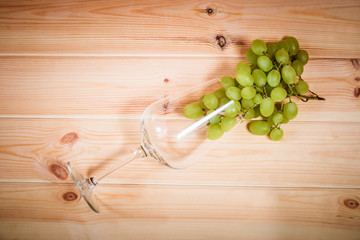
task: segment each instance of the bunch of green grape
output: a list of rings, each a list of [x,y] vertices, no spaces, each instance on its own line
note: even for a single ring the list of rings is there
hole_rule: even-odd
[[[269,135],[270,139],[276,141],[281,140],[284,134],[281,125],[286,124],[297,116],[298,112],[298,108],[296,103],[292,101],[291,97],[296,97],[304,101],[311,99],[325,100],[314,93],[310,91],[316,97],[303,95],[309,92],[309,86],[307,82],[303,80],[301,76],[309,57],[307,51],[299,49],[299,44],[297,39],[293,37],[288,37],[278,42],[266,44],[261,40],[257,39],[252,42],[251,47],[247,49],[246,56],[249,63],[243,62],[239,62],[236,67],[236,73],[235,78],[228,76],[221,77],[221,88],[213,92],[202,96],[198,102],[188,104],[184,107],[183,112],[184,116],[191,119],[196,119],[207,115],[232,100],[235,102],[225,109],[225,111],[213,117],[209,120],[207,132],[207,138],[214,140],[218,139],[226,132],[231,130],[237,123],[237,118],[241,117],[244,119],[249,120],[261,117],[261,119],[250,122],[248,128],[253,134],[260,135]]]

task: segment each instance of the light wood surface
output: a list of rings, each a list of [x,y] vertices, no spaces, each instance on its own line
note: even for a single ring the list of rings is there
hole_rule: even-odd
[[[73,1],[1,1],[0,6],[0,239],[215,239],[360,239],[360,44],[360,4],[359,0],[341,1],[176,1]],[[138,160],[106,178],[95,190],[101,206],[101,214],[95,214],[89,209],[70,179],[64,165],[69,160],[87,175],[95,175],[120,160],[132,150],[137,149],[140,139],[140,118],[143,111],[150,103],[164,96],[216,77],[234,75],[236,62],[245,60],[245,52],[252,40],[258,38],[268,41],[276,41],[287,35],[297,36],[303,49],[309,50],[310,58],[303,75],[313,91],[326,98],[325,102],[314,101],[306,103],[299,102],[299,116],[284,127],[285,137],[281,142],[272,142],[268,138],[251,135],[243,123],[216,143],[214,148],[186,170],[175,170],[162,166],[150,158]]]
[[[241,124],[234,130],[223,137],[203,159],[199,159],[194,165],[184,170],[171,170],[157,163],[151,158],[142,159],[135,162],[116,173],[103,180],[112,183],[130,183],[147,184],[145,183],[193,184],[236,185],[297,186],[356,187],[360,185],[360,164],[358,158],[360,150],[357,146],[360,141],[360,123],[320,122],[302,122],[298,121],[290,123],[283,127],[286,134],[283,142],[272,142],[266,137],[261,137],[250,134],[246,128],[246,124]],[[0,154],[0,181],[32,182],[37,181],[70,181],[69,178],[63,180],[56,177],[51,170],[51,164],[63,164],[70,160],[86,174],[97,175],[103,170],[112,165],[137,148],[140,142],[140,119],[64,119],[2,118],[0,123],[4,130],[0,132],[0,145],[2,146]],[[74,142],[65,143],[61,140],[69,133],[76,133],[77,137]]]
[[[0,228],[4,237],[24,237],[24,239],[35,239],[35,237],[49,237],[64,232],[66,237],[76,239],[87,239],[86,233],[92,239],[119,239],[120,234],[133,239],[236,239],[240,238],[255,239],[337,239],[341,238],[352,239],[358,239],[360,235],[358,230],[360,215],[360,210],[356,208],[349,208],[350,204],[349,199],[360,201],[359,189],[337,189],[315,188],[301,189],[287,188],[190,186],[132,185],[118,185],[106,184],[100,187],[97,193],[101,198],[102,214],[91,213],[83,206],[83,202],[77,198],[72,201],[66,201],[68,193],[79,195],[75,187],[67,185],[15,183],[1,183],[0,203],[3,207],[0,211],[1,215],[9,221],[2,224]],[[55,228],[54,232],[44,231],[44,228],[51,229]],[[25,224],[32,228],[22,228],[20,224]],[[22,229],[22,233],[12,231]],[[38,223],[46,220],[44,225]],[[32,236],[24,236],[31,232]]]
[[[0,62],[0,77],[4,90],[0,97],[0,110],[5,115],[89,115],[98,117],[102,115],[116,115],[116,118],[126,118],[130,115],[138,118],[149,104],[165,95],[211,79],[225,75],[234,76],[236,63],[245,58],[189,58],[177,57],[167,58],[161,57],[157,58],[147,57],[143,58],[135,57],[106,57],[105,59],[98,57],[1,57]],[[303,77],[311,83],[311,89],[328,100],[326,102],[314,101],[309,104],[304,103],[299,105],[300,113],[296,120],[311,121],[325,121],[358,122],[360,118],[360,105],[359,98],[354,96],[354,91],[359,85],[360,71],[356,69],[350,59],[316,59],[305,66]]]
[[[360,51],[358,41],[360,24],[359,9],[359,4],[358,0],[342,1],[333,0],[319,1],[308,0],[299,2],[295,1],[264,1],[260,0],[252,1],[174,1],[166,2],[159,0],[126,2],[122,1],[40,1],[32,2],[22,1],[15,3],[10,0],[1,2],[2,7],[1,12],[2,22],[5,26],[0,38],[0,43],[3,54],[21,54],[41,55],[56,54],[61,55],[66,54],[75,55],[79,54],[136,55],[184,55],[225,56],[233,55],[240,56],[253,39],[259,38],[269,41],[277,41],[285,35],[297,35],[303,46],[313,57],[358,58]],[[216,36],[223,36],[227,43],[221,48],[218,43]],[[214,14],[206,13],[209,8],[213,10]]]

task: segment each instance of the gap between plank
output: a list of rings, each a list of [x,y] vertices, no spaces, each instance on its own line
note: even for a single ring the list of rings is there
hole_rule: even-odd
[[[235,54],[218,54],[220,55],[214,54],[196,54],[198,55],[190,54],[132,54],[125,54],[127,53],[115,54],[104,53],[100,54],[92,53],[91,54],[87,53],[42,53],[41,54],[37,53],[0,53],[0,57],[131,57],[138,58],[136,57],[145,58],[149,58],[153,57],[160,58],[177,58],[181,57],[194,58],[239,58],[247,59],[245,55]],[[309,59],[311,60],[332,60],[330,59],[339,60],[350,60],[355,58],[353,57],[346,58],[342,57],[336,57],[332,56],[330,57],[317,57]]]
[[[128,119],[137,120],[141,120],[141,118],[142,114],[120,114],[98,115],[37,115],[5,114],[0,114],[0,119],[15,119],[13,118],[22,119],[75,119],[102,120],[121,120]],[[300,121],[296,120],[291,121],[293,122],[322,122],[326,123],[327,122],[334,123],[338,122],[339,123],[360,123],[360,121],[359,121],[355,119],[352,121],[347,121],[325,120],[318,121],[308,120],[302,120]],[[176,118],[172,118],[168,117],[168,119],[178,119]]]
[[[119,114],[99,115],[35,115],[7,114],[0,114],[0,118],[22,118],[29,119],[27,118],[34,119],[90,119],[88,120],[95,119],[95,120],[99,119],[103,120],[104,119],[115,119],[113,120],[122,119],[141,119],[141,114]]]
[[[356,189],[360,190],[360,186],[337,186],[315,185],[300,186],[272,185],[252,185],[230,184],[188,184],[166,183],[140,183],[118,182],[102,182],[99,186],[103,185],[109,186],[113,185],[126,186],[167,186],[190,187],[210,187],[219,188],[223,187],[228,188],[266,188],[285,189],[289,188],[294,189],[352,189]],[[28,184],[35,184],[33,183],[39,184],[62,185],[66,185],[73,186],[74,184],[70,182],[60,183],[56,183],[43,180],[26,180],[28,181],[20,180],[0,180],[0,184],[13,184],[17,183]]]
[[[238,54],[221,55],[211,54],[200,54],[196,55],[192,54],[127,54],[123,53],[119,54],[110,54],[108,53],[102,54],[74,53],[40,53],[42,54],[36,53],[0,53],[0,57],[142,57],[146,58],[155,57],[189,57],[193,58],[195,57],[206,58],[210,57],[215,58],[223,57],[232,58],[239,58],[242,56]]]

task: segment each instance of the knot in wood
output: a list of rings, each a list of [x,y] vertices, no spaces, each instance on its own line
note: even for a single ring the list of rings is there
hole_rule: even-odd
[[[61,138],[61,142],[66,144],[74,142],[78,137],[78,135],[76,133],[72,132],[70,133],[69,133],[65,135]]]
[[[358,59],[352,59],[350,60],[352,64],[355,69],[355,70],[359,70],[360,68],[359,62]]]
[[[356,87],[354,90],[354,95],[355,97],[359,97],[360,93],[360,87]]]
[[[358,208],[359,204],[359,202],[357,200],[353,199],[345,199],[344,201],[344,205],[349,208],[351,209],[355,209]]]
[[[216,14],[216,10],[214,8],[210,7],[209,7],[205,9],[205,12],[210,16],[215,15]]]
[[[67,192],[62,195],[64,196],[62,196],[65,201],[73,201],[77,199],[78,197],[78,195],[74,192]]]
[[[226,41],[225,37],[221,35],[217,35],[216,37],[217,43],[221,48],[222,49],[224,48],[227,42]]]
[[[169,104],[169,100],[165,100],[164,104],[163,105],[163,110],[166,112],[168,109],[170,102]]]
[[[67,178],[68,176],[68,172],[61,166],[56,164],[52,164],[50,167],[51,170],[54,175],[58,178],[62,180],[68,179]]]
[[[225,47],[226,44],[226,40],[224,36],[220,35],[219,35],[215,37],[217,38],[216,39],[218,44],[221,48]]]
[[[169,81],[168,77],[167,79],[166,77],[163,81],[165,82],[163,83],[168,83]]]

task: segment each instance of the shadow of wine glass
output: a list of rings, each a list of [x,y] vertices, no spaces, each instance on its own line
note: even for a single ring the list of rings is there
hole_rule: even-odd
[[[109,144],[104,143],[109,149],[108,154],[99,157],[96,162],[92,167],[88,168],[86,172],[87,176],[94,176],[97,174],[99,174],[117,163],[137,149],[140,143],[140,118],[135,120],[133,119],[119,118],[113,126],[117,133],[119,133],[119,137],[115,136],[115,144],[109,140]]]

